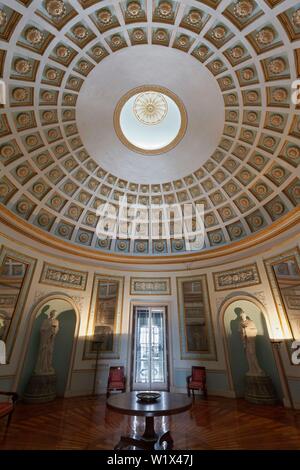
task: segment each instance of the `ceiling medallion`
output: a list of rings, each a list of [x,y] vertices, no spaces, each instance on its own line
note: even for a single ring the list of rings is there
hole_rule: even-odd
[[[139,3],[134,1],[131,1],[127,6],[127,14],[130,16],[135,17],[139,15],[141,11],[141,7]]]
[[[176,146],[181,140],[185,134],[187,123],[187,117],[185,108],[179,97],[169,90],[163,87],[154,85],[134,88],[122,97],[117,104],[114,114],[114,127],[117,135],[121,142],[131,150],[137,153],[148,155],[157,155],[168,152]]]
[[[149,92],[141,93],[135,100],[133,107],[133,111],[137,119],[144,124],[149,125],[155,125],[161,122],[165,118],[168,111],[168,105],[166,100],[161,93],[154,92]]]
[[[28,29],[27,30],[25,34],[27,41],[34,45],[38,45],[39,44],[43,41],[44,37],[43,33],[38,29],[33,27]]]
[[[61,0],[49,0],[46,4],[46,8],[49,15],[56,18],[60,18],[66,14],[66,7],[63,1]]]
[[[251,15],[254,9],[254,7],[251,1],[249,0],[239,0],[235,5],[233,11],[235,16],[241,18],[245,18]]]

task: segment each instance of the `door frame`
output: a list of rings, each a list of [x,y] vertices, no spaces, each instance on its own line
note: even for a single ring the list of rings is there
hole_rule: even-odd
[[[130,391],[132,391],[133,384],[134,362],[134,352],[135,330],[135,312],[137,307],[154,308],[165,308],[165,321],[166,329],[165,327],[166,339],[166,358],[167,380],[167,387],[166,391],[170,391],[170,385],[172,382],[172,373],[170,365],[172,362],[170,357],[172,353],[171,347],[170,334],[169,328],[170,328],[169,316],[170,308],[170,303],[168,302],[149,301],[149,300],[141,299],[143,300],[131,302],[130,313],[130,317],[129,336],[130,340],[129,343],[128,366],[128,371]]]

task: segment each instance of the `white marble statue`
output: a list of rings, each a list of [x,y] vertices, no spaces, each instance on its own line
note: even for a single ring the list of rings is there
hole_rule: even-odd
[[[256,352],[256,347],[255,343],[257,334],[257,329],[255,324],[245,313],[241,308],[236,308],[235,313],[239,316],[240,320],[240,332],[242,339],[246,356],[247,358],[249,370],[248,369],[247,375],[256,376],[264,376],[265,372],[261,368],[258,363]]]
[[[51,310],[47,319],[43,320],[40,331],[40,343],[38,357],[34,373],[37,375],[47,375],[55,373],[54,369],[52,365],[53,353],[55,337],[58,332],[59,328],[59,321],[55,317],[57,312],[55,310]]]

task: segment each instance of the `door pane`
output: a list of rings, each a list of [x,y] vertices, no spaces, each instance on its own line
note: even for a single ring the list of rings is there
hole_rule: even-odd
[[[148,309],[142,310],[138,309],[136,315],[135,350],[135,383],[150,383],[150,352],[149,329],[149,323],[150,313]]]
[[[135,318],[134,353],[134,387],[137,389],[167,389],[166,348],[165,313],[165,309],[146,308],[136,308]]]
[[[152,347],[151,350],[152,355],[151,368],[152,383],[161,383],[165,382],[165,343],[164,338],[165,334],[164,327],[164,316],[162,311],[152,311],[152,326],[151,331],[152,335],[151,342]]]

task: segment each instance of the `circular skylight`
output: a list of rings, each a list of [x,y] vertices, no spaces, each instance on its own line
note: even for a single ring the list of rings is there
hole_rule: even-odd
[[[175,147],[182,138],[185,132],[187,122],[185,109],[182,103],[176,95],[163,87],[153,86],[134,88],[122,98],[117,105],[115,112],[114,119],[115,128],[118,136],[123,143],[132,150],[141,153],[151,155],[163,153],[168,151]]]

